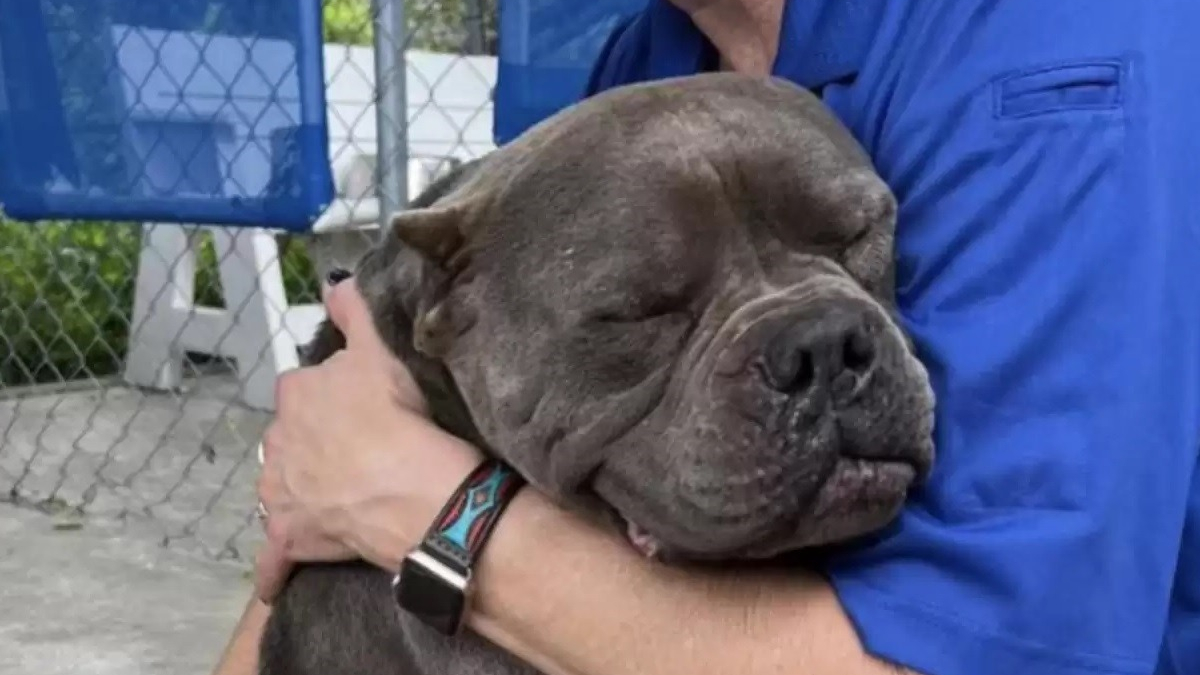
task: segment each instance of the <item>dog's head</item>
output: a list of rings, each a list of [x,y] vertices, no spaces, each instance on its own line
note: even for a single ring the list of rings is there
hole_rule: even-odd
[[[444,183],[439,193],[397,216],[382,243],[363,258],[356,273],[385,338],[414,369],[424,388],[454,400],[455,386],[482,442],[567,507],[601,505],[625,521],[635,546],[686,559],[754,558],[841,540],[877,529],[895,517],[911,485],[927,474],[931,461],[932,396],[926,376],[891,314],[894,200],[854,141],[810,94],[785,83],[720,73],[619,88],[568,108]]]

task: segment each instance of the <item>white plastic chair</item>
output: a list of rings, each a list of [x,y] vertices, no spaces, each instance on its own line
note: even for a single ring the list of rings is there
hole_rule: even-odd
[[[252,408],[274,410],[274,382],[279,374],[299,365],[297,347],[310,341],[325,312],[320,304],[290,304],[286,296],[276,231],[268,229],[194,226],[158,223],[145,226],[138,264],[129,344],[123,376],[128,384],[171,391],[181,387],[185,354],[191,352],[232,359],[239,380],[241,401]],[[373,190],[375,157],[355,154],[335,168],[336,199],[313,227],[312,249],[320,251],[336,238],[377,228],[381,208]],[[199,232],[212,232],[224,307],[206,307],[194,303]],[[456,161],[448,157],[416,157],[409,159],[409,195],[415,195]],[[361,250],[369,240],[359,233],[357,246],[341,247]],[[317,260],[316,268],[322,272],[333,264],[328,260]]]

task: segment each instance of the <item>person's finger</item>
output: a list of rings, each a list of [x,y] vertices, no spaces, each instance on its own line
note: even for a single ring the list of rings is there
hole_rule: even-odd
[[[302,405],[305,398],[304,391],[307,387],[311,377],[308,368],[297,368],[280,373],[276,378],[274,385],[274,400],[276,416],[285,416],[290,413],[296,404]]]
[[[348,347],[379,349],[387,351],[376,329],[369,309],[354,279],[347,279],[329,289],[325,296],[325,304],[330,319],[345,337]]]
[[[285,445],[285,432],[279,419],[275,418],[268,425],[265,429],[261,437],[258,449],[260,467],[266,466]]]

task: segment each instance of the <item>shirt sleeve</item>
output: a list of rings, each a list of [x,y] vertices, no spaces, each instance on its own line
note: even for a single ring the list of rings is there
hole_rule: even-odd
[[[638,25],[643,19],[643,13],[636,13],[617,24],[602,47],[594,65],[584,92],[584,98],[621,84],[626,84],[629,77],[629,64],[644,59],[643,50],[639,49],[637,43],[645,31],[640,30]]]
[[[1200,672],[1200,466],[1194,472],[1191,485],[1188,514],[1180,547],[1180,556],[1175,579],[1167,629],[1156,675],[1188,675]]]
[[[586,98],[608,89],[628,84],[691,74],[710,69],[715,61],[715,51],[682,10],[666,0],[648,0],[645,8],[622,21],[612,32],[597,58],[585,90]]]

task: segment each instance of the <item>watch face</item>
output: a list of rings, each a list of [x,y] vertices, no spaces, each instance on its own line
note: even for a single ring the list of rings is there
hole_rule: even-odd
[[[395,587],[396,599],[400,607],[416,616],[444,634],[451,635],[457,633],[465,605],[465,595],[461,589],[455,587],[421,564],[410,559],[405,559]]]

